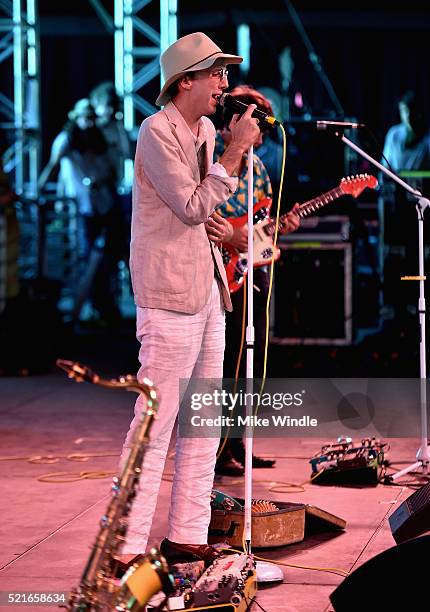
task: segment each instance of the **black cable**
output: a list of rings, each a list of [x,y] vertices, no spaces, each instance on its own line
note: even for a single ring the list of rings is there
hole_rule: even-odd
[[[367,131],[373,142],[376,147],[376,151],[380,157],[380,158],[384,160],[387,164],[388,169],[395,174],[395,172],[391,165],[389,161],[385,156],[383,152],[383,148],[380,143],[378,139],[370,127],[366,124],[364,124],[365,128]]]
[[[336,110],[337,115],[342,117],[345,115],[344,110],[335,91],[333,86],[328,77],[322,65],[321,59],[316,53],[308,35],[298,14],[295,8],[290,0],[284,0],[285,6],[296,29],[303,42],[308,54],[308,58],[316,73],[323,84]]]
[[[252,603],[256,603],[263,612],[269,612],[264,608],[262,607],[256,599],[256,596],[248,600],[248,599],[244,594],[244,598],[247,604],[247,606],[246,610],[250,609],[250,605],[251,607]]]
[[[412,491],[416,491],[418,490],[430,482],[430,480],[423,484],[419,482],[400,482],[390,481],[389,479],[390,475],[388,475],[384,480],[379,483],[388,486],[406,488],[411,490]]]

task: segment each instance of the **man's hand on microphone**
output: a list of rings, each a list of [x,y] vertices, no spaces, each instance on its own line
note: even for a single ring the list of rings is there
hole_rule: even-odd
[[[258,138],[260,131],[258,125],[258,119],[254,118],[251,116],[256,107],[256,104],[250,104],[245,112],[242,116],[234,115],[230,123],[231,139],[230,147],[235,144],[241,147],[244,153],[248,150],[251,145],[253,145]]]
[[[219,161],[224,167],[231,177],[239,167],[244,154],[257,140],[259,136],[259,129],[257,119],[251,117],[252,113],[257,106],[254,104],[250,104],[245,112],[242,116],[234,115],[230,123],[231,141]]]
[[[215,211],[209,218],[205,224],[205,228],[209,239],[217,245],[218,245],[224,242],[229,242],[233,236],[233,226],[224,218],[220,214]]]

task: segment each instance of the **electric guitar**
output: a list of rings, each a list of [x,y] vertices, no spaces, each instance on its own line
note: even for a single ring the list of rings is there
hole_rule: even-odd
[[[280,249],[274,244],[273,239],[275,231],[275,220],[269,217],[269,213],[272,201],[269,197],[256,203],[253,210],[254,225],[253,232],[254,254],[254,267],[261,267],[269,264],[273,255],[276,262],[280,256]],[[375,188],[378,183],[376,177],[366,174],[362,174],[351,177],[343,178],[337,187],[300,205],[297,213],[301,219],[311,214],[343,195],[351,195],[355,198],[359,196],[366,187]],[[234,293],[240,289],[248,270],[248,256],[246,252],[240,252],[230,244],[226,243],[222,247],[222,254],[228,282],[230,293]],[[227,218],[234,228],[244,226],[247,222],[247,214],[237,217]],[[285,227],[287,214],[283,214],[279,220],[279,232]]]

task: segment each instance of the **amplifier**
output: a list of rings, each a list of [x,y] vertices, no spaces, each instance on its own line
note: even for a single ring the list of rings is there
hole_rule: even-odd
[[[278,239],[278,244],[282,249],[282,245],[292,243],[307,241],[332,242],[347,241],[350,235],[350,222],[349,217],[345,216],[331,215],[326,216],[312,216],[303,218],[299,229],[295,232],[285,235],[281,235]]]
[[[271,315],[271,340],[272,344],[335,345],[350,345],[353,339],[352,316],[352,245],[346,242],[292,241],[280,243],[281,255],[275,270],[275,284]]]

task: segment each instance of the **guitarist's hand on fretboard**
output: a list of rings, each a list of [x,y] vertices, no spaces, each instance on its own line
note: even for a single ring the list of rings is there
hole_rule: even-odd
[[[280,222],[279,230],[281,234],[287,234],[291,233],[295,231],[299,228],[301,221],[300,217],[298,215],[298,211],[300,210],[300,206],[297,202],[290,212],[284,217],[282,224]]]

